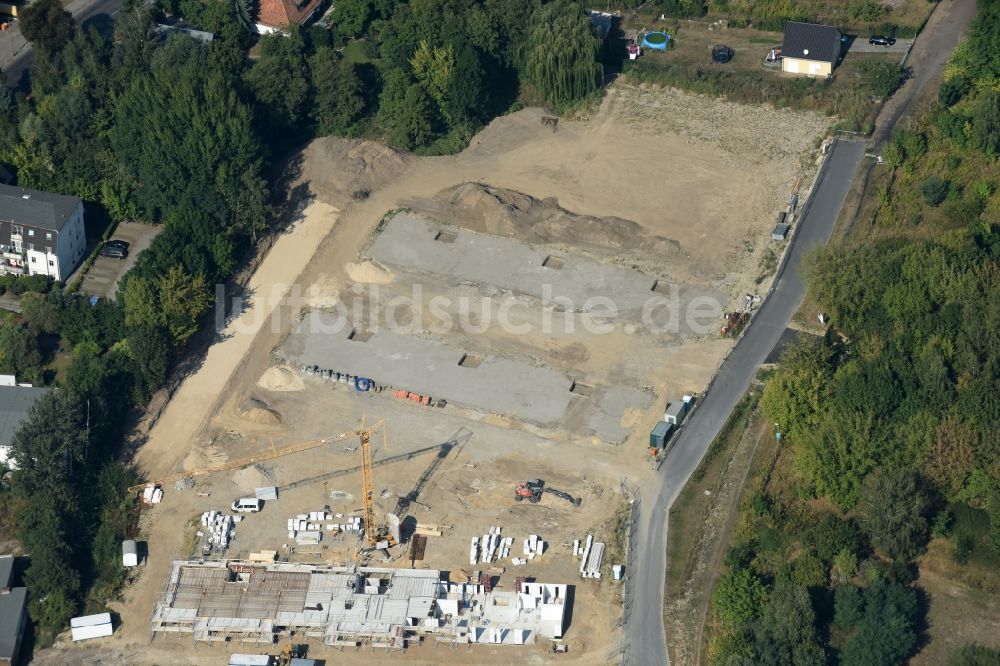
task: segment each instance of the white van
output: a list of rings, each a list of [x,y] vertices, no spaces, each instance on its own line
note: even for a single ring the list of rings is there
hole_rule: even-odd
[[[234,512],[243,513],[255,513],[260,511],[263,504],[262,500],[250,497],[252,498],[240,498],[233,502],[230,509]]]

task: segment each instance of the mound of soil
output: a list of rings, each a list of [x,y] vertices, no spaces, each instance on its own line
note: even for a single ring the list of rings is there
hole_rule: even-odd
[[[394,279],[392,274],[387,268],[372,260],[367,260],[359,263],[349,263],[345,265],[345,270],[349,278],[356,283],[365,284],[390,284]]]
[[[282,422],[280,414],[276,411],[270,408],[266,403],[254,398],[250,398],[240,406],[240,416],[244,419],[253,423],[268,425],[276,425]]]
[[[304,389],[304,383],[300,375],[289,368],[284,366],[276,366],[267,369],[257,382],[257,386],[263,389],[271,391],[298,391]]]
[[[233,483],[242,491],[250,493],[257,488],[275,486],[275,478],[272,470],[262,465],[258,464],[250,467],[239,470],[233,474]]]
[[[661,257],[670,257],[682,254],[680,244],[675,240],[649,234],[642,226],[633,221],[615,217],[598,217],[576,214],[561,207],[555,198],[538,199],[516,191],[494,187],[481,183],[467,182],[441,191],[427,207],[437,219],[476,231],[513,238],[529,243],[552,243],[587,247],[594,250],[618,253],[625,251],[641,251],[653,253]]]
[[[340,209],[351,202],[367,197],[369,193],[382,187],[396,178],[414,159],[412,155],[400,152],[375,142],[334,137],[325,137],[314,141],[305,149],[301,180],[308,183],[311,190],[318,199]]]

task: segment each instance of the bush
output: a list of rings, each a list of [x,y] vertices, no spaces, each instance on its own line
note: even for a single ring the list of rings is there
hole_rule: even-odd
[[[930,176],[921,184],[920,189],[923,198],[926,203],[931,206],[938,206],[944,201],[949,192],[949,183],[937,176]]]
[[[948,666],[1000,666],[1000,651],[976,644],[967,644],[955,651],[948,660]]]

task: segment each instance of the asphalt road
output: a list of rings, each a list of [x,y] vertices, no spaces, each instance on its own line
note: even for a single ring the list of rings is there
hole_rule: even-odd
[[[22,85],[24,77],[30,66],[33,57],[31,47],[21,36],[19,23],[15,21],[10,30],[0,33],[0,68],[7,79],[7,85],[14,87]],[[74,0],[66,6],[73,15],[77,25],[92,23],[109,23],[118,12],[123,0]]]
[[[727,358],[712,385],[677,437],[661,468],[657,487],[643,489],[638,526],[638,550],[630,583],[635,595],[631,601],[624,639],[624,662],[630,665],[661,666],[668,664],[663,621],[663,598],[668,510],[704,455],[713,440],[747,389],[754,375],[782,334],[805,294],[805,284],[799,270],[802,259],[811,249],[828,241],[865,149],[864,142],[837,140],[813,195],[803,214],[786,263],[777,279],[776,286],[765,301],[752,324]]]

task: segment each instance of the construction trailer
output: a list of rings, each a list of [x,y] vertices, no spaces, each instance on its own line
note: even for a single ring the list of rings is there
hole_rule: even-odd
[[[368,645],[389,650],[403,649],[409,642],[426,637],[453,644],[487,643],[517,646],[562,636],[566,620],[568,585],[524,582],[513,591],[496,591],[478,581],[465,583],[450,582],[446,571],[276,563],[265,564],[242,561],[173,561],[169,581],[153,612],[151,635],[189,635],[196,641],[208,643],[230,641],[237,644],[270,645],[289,632],[336,647]]]

